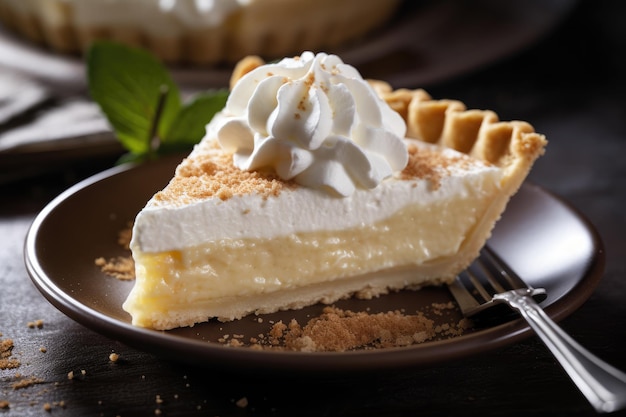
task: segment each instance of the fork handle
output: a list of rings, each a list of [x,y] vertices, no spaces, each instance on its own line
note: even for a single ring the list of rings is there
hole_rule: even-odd
[[[518,310],[536,333],[543,341],[596,411],[600,413],[618,411],[626,406],[626,374],[598,358],[579,344],[557,325],[529,295],[526,291],[510,291],[497,295],[508,303],[512,307]]]

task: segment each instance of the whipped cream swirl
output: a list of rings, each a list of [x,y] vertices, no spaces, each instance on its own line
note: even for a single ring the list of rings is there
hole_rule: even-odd
[[[405,121],[380,98],[354,67],[343,63],[339,57],[322,53],[305,52],[300,57],[283,59],[279,62],[258,67],[240,79],[231,92],[226,107],[208,128],[210,134],[214,134],[224,150],[233,152],[234,165],[243,170],[273,169],[280,178],[295,181],[303,186],[325,190],[343,196],[349,196],[358,188],[372,189],[386,178],[405,167],[408,161],[408,153],[403,139],[406,131]]]

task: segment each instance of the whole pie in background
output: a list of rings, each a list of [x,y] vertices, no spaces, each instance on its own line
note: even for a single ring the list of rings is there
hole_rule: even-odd
[[[197,0],[0,0],[0,22],[9,29],[32,41],[60,53],[77,54],[85,50],[96,39],[114,40],[133,46],[144,47],[166,62],[196,64],[233,63],[247,55],[260,55],[268,60],[296,54],[303,50],[318,50],[336,47],[364,36],[389,20],[397,9],[400,0],[228,0],[217,1]]]

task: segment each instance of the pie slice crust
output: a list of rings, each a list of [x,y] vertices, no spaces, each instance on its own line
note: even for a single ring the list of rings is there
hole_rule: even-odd
[[[135,286],[124,306],[133,316],[133,324],[161,329],[191,325],[214,317],[223,321],[238,319],[250,313],[263,314],[280,310],[301,308],[319,302],[329,303],[354,295],[363,298],[375,297],[392,290],[442,284],[449,282],[475,259],[491,234],[493,227],[504,211],[509,200],[517,191],[527,176],[534,162],[544,153],[547,142],[544,136],[535,132],[531,124],[521,121],[502,122],[492,110],[468,110],[463,103],[453,100],[435,100],[423,90],[394,89],[384,81],[370,80],[371,84],[378,95],[403,117],[407,125],[407,137],[439,147],[450,148],[501,169],[499,184],[495,184],[487,201],[480,202],[479,215],[476,221],[463,236],[456,251],[415,264],[323,281],[314,282],[308,285],[292,285],[281,291],[246,292],[245,296],[234,295],[212,298],[206,293],[184,300],[168,299],[173,305],[151,304],[144,301],[155,299],[140,288],[151,288],[154,284],[145,282]],[[156,279],[155,271],[159,271],[158,256],[135,253],[141,261],[143,280]],[[259,57],[248,57],[237,64],[231,79],[231,88],[241,76],[264,63]],[[254,251],[249,250],[243,255],[254,258]],[[196,268],[202,269],[202,258],[196,262]],[[292,249],[296,255],[302,248],[296,246]],[[181,164],[193,164],[193,159]],[[270,252],[276,253],[269,242]],[[446,217],[437,217],[439,223]],[[233,257],[230,262],[238,262]]]

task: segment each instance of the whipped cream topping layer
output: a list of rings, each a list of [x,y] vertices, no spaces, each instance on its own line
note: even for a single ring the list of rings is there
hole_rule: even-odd
[[[224,110],[216,116],[207,128],[207,136],[216,137],[223,149],[233,153],[233,163],[242,170],[272,169],[282,180],[292,180],[308,188],[321,189],[340,196],[349,196],[359,189],[372,189],[394,173],[403,169],[408,161],[408,152],[403,140],[406,130],[405,121],[381,99],[355,68],[344,63],[338,56],[321,53],[306,52],[298,57],[285,59],[258,67],[241,78],[234,87]]]
[[[461,202],[473,193],[498,186],[502,173],[501,168],[465,158],[452,149],[444,149],[440,155],[447,160],[446,166],[434,169],[440,174],[440,185],[434,190],[430,181],[417,177],[405,178],[398,172],[373,190],[357,189],[353,195],[345,198],[329,198],[326,194],[306,187],[284,190],[277,196],[268,198],[256,193],[235,195],[226,201],[216,197],[207,199],[194,199],[184,195],[177,200],[159,200],[153,198],[139,214],[135,222],[131,247],[146,252],[159,252],[191,247],[208,242],[221,241],[225,243],[239,239],[270,239],[281,236],[356,228],[374,224],[388,218],[404,208],[414,205],[423,206],[439,202],[454,201]],[[189,158],[203,155],[218,158],[221,151],[208,140],[196,146]],[[433,149],[432,145],[406,138],[406,143],[424,150]]]

